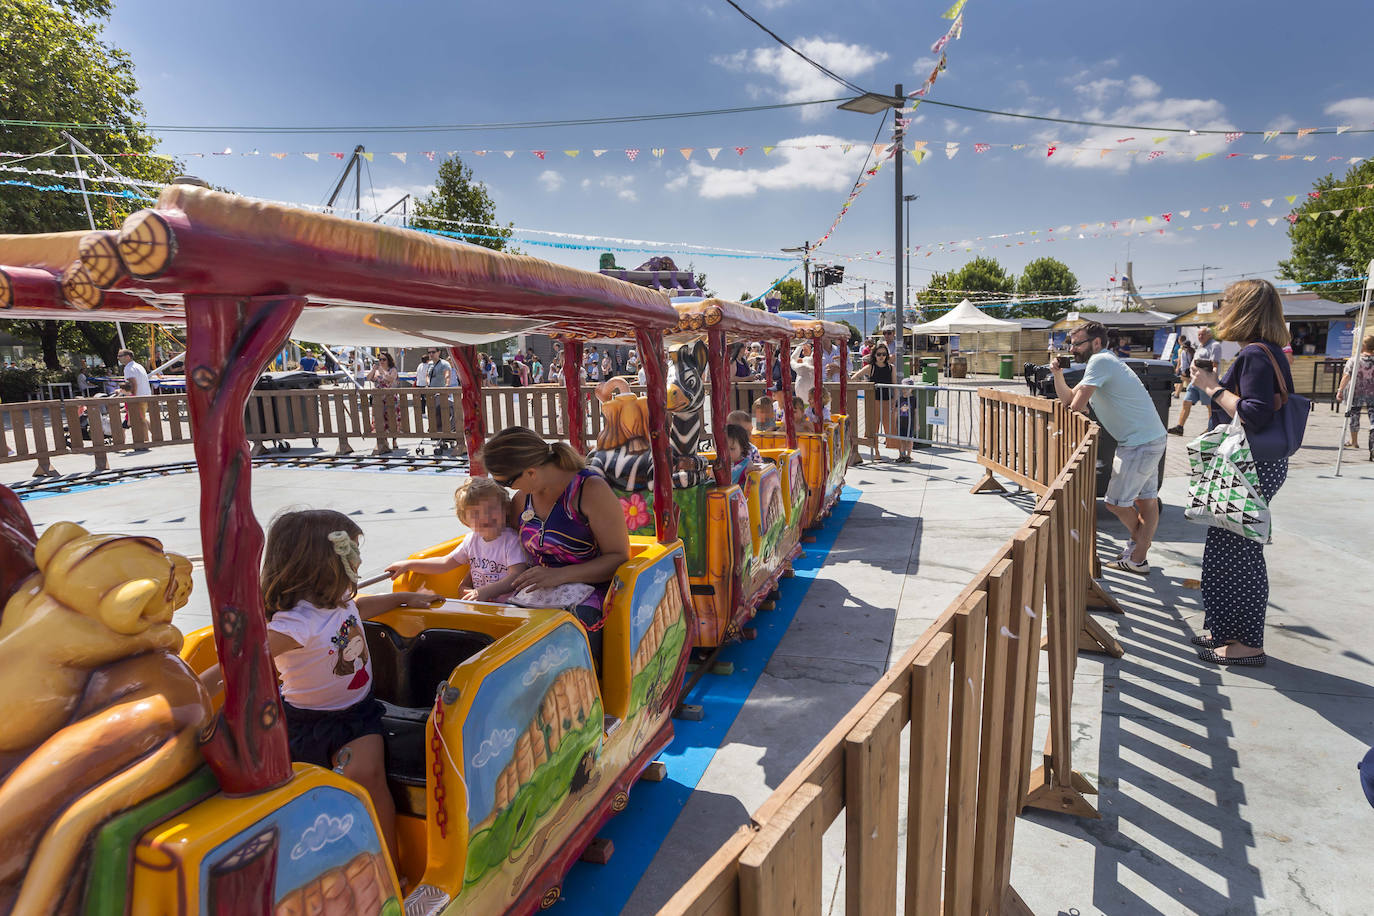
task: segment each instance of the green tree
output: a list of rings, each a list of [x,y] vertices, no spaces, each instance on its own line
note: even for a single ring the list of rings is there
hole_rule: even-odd
[[[858,327],[848,320],[840,319],[837,322],[847,327],[850,332],[850,336],[849,341],[851,345],[857,345],[861,343],[862,339],[862,335]]]
[[[411,223],[415,228],[460,233],[470,233],[481,238],[464,238],[469,242],[496,250],[515,251],[510,246],[513,222],[502,227],[496,220],[495,208],[484,182],[475,182],[472,170],[455,155],[443,161],[438,168],[435,190],[415,202]]]
[[[1291,211],[1288,231],[1291,247],[1290,258],[1279,261],[1279,275],[1321,293],[1323,297],[1340,302],[1353,302],[1360,298],[1362,285],[1358,280],[1346,284],[1318,282],[1365,276],[1369,261],[1374,258],[1374,187],[1365,186],[1374,184],[1374,161],[1367,160],[1352,167],[1339,179],[1329,174],[1318,180],[1305,201]],[[1337,187],[1350,189],[1334,191]]]
[[[1009,297],[1014,293],[1016,281],[995,259],[978,257],[971,260],[956,270],[947,274],[933,274],[925,289],[918,293],[918,301],[923,306],[936,305],[944,303],[957,303],[968,297],[976,306],[984,299]],[[992,306],[994,310],[1004,306]]]
[[[1027,264],[1017,284],[1017,292],[1022,299],[1041,300],[1017,305],[1015,311],[1018,316],[1053,319],[1072,309],[1078,300],[1079,285],[1076,277],[1067,265],[1052,257],[1042,257]]]
[[[795,278],[788,278],[781,281],[775,288],[781,299],[779,311],[799,311],[810,312],[815,310],[815,293],[806,293],[802,282]]]
[[[126,52],[101,40],[112,5],[106,0],[2,0],[0,6],[0,107],[5,117],[22,123],[5,126],[3,146],[8,150],[36,153],[61,147],[65,153],[32,159],[23,166],[69,172],[73,166],[57,124],[98,125],[71,129],[87,146],[108,157],[127,178],[167,182],[180,168],[170,157],[142,155],[155,151],[157,141],[146,132],[132,61]],[[0,195],[0,231],[11,233],[55,232],[87,229],[90,225],[81,195],[9,186]],[[58,368],[59,348],[93,350],[113,364],[113,350],[96,342],[116,339],[112,325],[45,321],[0,322],[14,336],[41,343],[48,368]],[[116,228],[132,212],[148,205],[148,200],[91,195],[92,216],[98,228]],[[77,180],[45,176],[35,183],[77,188]],[[119,185],[89,180],[95,190],[126,190]],[[95,178],[103,173],[99,166],[83,158],[83,167]],[[20,172],[5,177],[26,180]],[[148,197],[156,196],[156,189],[146,190]]]

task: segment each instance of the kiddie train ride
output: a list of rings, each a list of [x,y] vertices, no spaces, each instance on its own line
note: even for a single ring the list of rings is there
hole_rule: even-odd
[[[717,298],[674,303],[680,321],[667,337],[668,374],[667,393],[673,497],[679,516],[696,624],[694,646],[710,649],[741,637],[744,626],[768,599],[800,550],[800,508],[805,498],[800,457],[795,449],[773,450],[762,467],[751,467],[738,484],[732,482],[728,449],[703,450],[708,431],[705,408],[709,406],[709,437],[712,444],[725,442],[726,417],[730,410],[732,383],[727,348],[732,342],[779,339],[792,333],[790,322],[773,314]],[[653,469],[647,465],[643,398],[634,397],[624,379],[612,379],[598,386],[603,428],[588,462],[602,470],[618,496],[631,532],[644,531],[657,496],[647,489]],[[783,405],[790,414],[790,398]]]
[[[563,876],[669,739],[694,629],[687,563],[672,507],[663,368],[647,359],[646,434],[653,473],[653,534],[632,537],[632,556],[612,581],[599,675],[581,623],[560,608],[530,609],[455,600],[462,571],[428,583],[447,599],[438,609],[391,611],[366,624],[377,695],[386,705],[388,780],[397,804],[398,860],[392,862],[366,791],[330,769],[291,763],[257,578],[264,538],[252,512],[244,407],[254,380],[289,335],[393,347],[422,342],[451,346],[462,383],[469,454],[484,440],[475,346],[526,331],[557,335],[575,358],[584,338],[633,337],[641,353],[658,353],[680,319],[664,295],[589,273],[404,230],[306,213],[198,188],[173,187],[116,231],[20,240],[0,236],[0,303],[18,317],[186,323],[188,395],[201,487],[200,526],[213,626],[183,638],[170,621],[190,592],[189,564],[149,538],[89,534],[73,524],[53,524],[37,539],[21,504],[1,487],[0,674],[15,711],[0,723],[0,914],[385,914],[528,913],[556,901]],[[195,675],[220,660],[224,698],[208,698]],[[568,438],[581,450],[584,405],[573,381]]]

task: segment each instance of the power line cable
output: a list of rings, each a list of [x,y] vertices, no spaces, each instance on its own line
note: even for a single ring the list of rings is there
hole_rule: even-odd
[[[860,95],[864,95],[867,91],[845,78],[828,69],[802,52],[786,41],[746,11],[737,3],[732,0],[725,0],[726,3],[784,47],[803,60],[822,74]]]

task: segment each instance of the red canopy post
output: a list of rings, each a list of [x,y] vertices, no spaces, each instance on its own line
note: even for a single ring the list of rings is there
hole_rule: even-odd
[[[482,375],[477,365],[475,345],[452,346],[451,352],[456,372],[462,385],[461,399],[464,415],[464,436],[469,458],[470,475],[481,476],[486,473],[477,456],[485,440],[484,415],[482,408]]]
[[[764,367],[765,365],[764,378],[765,385],[764,392],[765,395],[769,395],[774,391],[772,379],[772,372],[775,350],[772,342],[766,340],[764,343]]]
[[[635,335],[645,373],[649,428],[650,447],[654,469],[653,488],[656,537],[661,542],[669,542],[678,538],[678,514],[672,491],[671,468],[668,455],[667,415],[663,358],[663,333],[657,329],[638,329]]]
[[[283,346],[306,301],[301,297],[185,296],[187,328],[187,392],[195,455],[201,476],[200,526],[206,577],[214,623],[213,634],[225,688],[225,703],[203,752],[223,791],[231,795],[253,794],[285,783],[292,775],[287,735],[277,688],[277,676],[269,651],[259,575],[265,537],[253,514],[251,498],[251,457],[245,434],[245,405],[265,363]]]
[[[581,372],[583,356],[583,341],[570,338],[564,341],[564,385],[567,403],[567,438],[572,447],[580,454],[586,454],[586,446],[584,437],[586,408],[581,381]]]
[[[711,417],[716,456],[713,465],[714,480],[717,486],[723,488],[729,485],[731,467],[728,438],[726,431],[726,417],[729,412],[730,382],[730,368],[725,361],[725,332],[716,326],[707,332],[708,360],[711,379]]]
[[[794,382],[790,362],[790,338],[781,336],[779,354],[781,372],[782,392],[782,404],[788,449],[798,449],[797,427],[794,406]]]
[[[838,340],[840,354],[838,358],[839,374],[839,404],[834,412],[839,413],[849,414],[847,397],[848,393],[848,369],[849,339]]]
[[[813,366],[813,390],[812,395],[813,403],[812,408],[816,417],[815,424],[818,432],[823,430],[823,419],[822,400],[825,382],[824,378],[825,370],[823,355],[825,341],[824,337],[812,339],[811,343]]]

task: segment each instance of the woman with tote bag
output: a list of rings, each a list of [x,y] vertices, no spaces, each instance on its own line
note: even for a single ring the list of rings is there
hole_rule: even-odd
[[[1269,504],[1287,477],[1288,457],[1262,461],[1257,443],[1275,437],[1275,424],[1284,425],[1286,410],[1297,410],[1306,400],[1289,397],[1294,383],[1282,348],[1290,339],[1278,291],[1266,280],[1241,280],[1225,288],[1215,335],[1221,339],[1242,343],[1242,349],[1221,380],[1213,368],[1191,367],[1193,383],[1212,398],[1213,424],[1239,418],[1255,452],[1259,491]],[[1200,659],[1221,665],[1264,665],[1263,641],[1269,589],[1263,543],[1215,526],[1208,529],[1202,567],[1202,591],[1205,610],[1204,627],[1212,635],[1193,637]]]

